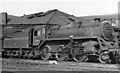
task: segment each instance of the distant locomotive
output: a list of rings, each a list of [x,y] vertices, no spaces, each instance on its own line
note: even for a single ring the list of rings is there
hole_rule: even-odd
[[[110,63],[113,58],[110,57],[113,56],[114,56],[113,51],[117,49],[118,49],[118,45],[115,46],[114,42],[113,44],[114,38],[112,26],[110,23],[91,22],[78,21],[80,22],[74,22],[64,26],[56,25],[58,24],[44,25],[36,26],[32,28],[28,28],[23,30],[22,29],[17,32],[18,30],[10,36],[11,35],[7,35],[10,34],[10,30],[3,32],[8,34],[3,36],[3,56],[11,57],[28,58],[37,58],[41,57],[43,60],[47,60],[53,57],[55,57],[57,60],[62,61],[66,60],[73,59],[76,61],[82,61],[80,62],[86,61],[90,56],[90,58],[97,57],[101,63]],[[8,27],[4,27],[4,29]],[[110,51],[111,49],[112,51],[112,52]]]

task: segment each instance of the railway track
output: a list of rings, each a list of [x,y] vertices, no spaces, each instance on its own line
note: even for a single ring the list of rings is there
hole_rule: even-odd
[[[88,63],[84,62],[83,64],[83,62],[81,63],[68,61],[66,62],[57,62],[56,64],[54,63],[50,63],[54,61],[49,60],[49,61],[38,60],[34,60],[18,59],[11,59],[7,58],[6,60],[6,58],[2,59],[1,57],[0,61],[2,64],[2,71],[118,71],[120,70],[120,66],[119,68],[118,64],[109,64],[93,63]]]

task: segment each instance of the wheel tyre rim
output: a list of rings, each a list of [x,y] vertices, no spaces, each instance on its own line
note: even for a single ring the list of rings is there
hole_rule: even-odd
[[[77,55],[73,57],[74,61],[79,62],[83,62],[87,60],[87,56],[85,55]]]
[[[69,58],[68,54],[64,53],[56,53],[55,56],[56,54],[56,59],[60,61],[64,61],[68,60],[68,56]]]

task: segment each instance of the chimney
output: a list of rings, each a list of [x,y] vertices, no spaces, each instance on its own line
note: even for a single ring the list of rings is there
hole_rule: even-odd
[[[4,12],[2,14],[2,24],[7,24],[7,14],[8,13]]]
[[[94,18],[94,21],[97,22],[101,22],[101,19],[99,18]]]

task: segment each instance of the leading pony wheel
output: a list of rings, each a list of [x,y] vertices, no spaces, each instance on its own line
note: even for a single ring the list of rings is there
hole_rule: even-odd
[[[104,51],[100,53],[102,54],[99,55],[99,61],[102,63],[110,63],[111,59],[110,61],[110,57],[108,51]]]
[[[51,49],[49,45],[46,45],[42,47],[42,49],[41,58],[44,60],[48,60],[51,56],[51,52],[50,54]]]

